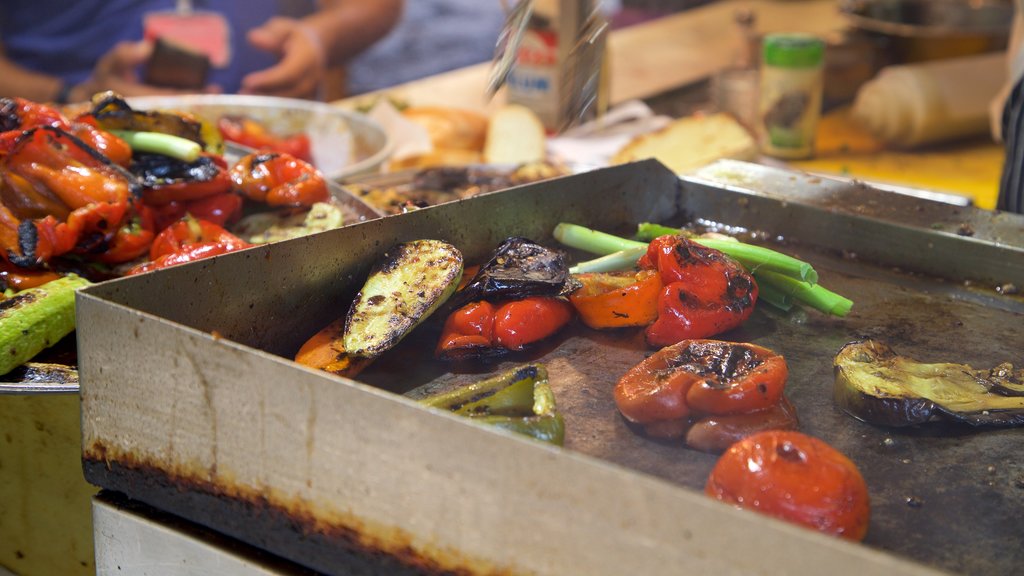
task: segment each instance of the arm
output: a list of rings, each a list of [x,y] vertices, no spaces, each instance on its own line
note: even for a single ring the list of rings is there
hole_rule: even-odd
[[[149,57],[152,50],[150,42],[120,42],[99,59],[89,78],[78,84],[68,87],[68,91],[63,94],[64,82],[58,77],[32,71],[19,66],[8,58],[0,45],[0,96],[17,96],[40,102],[55,101],[62,98],[67,102],[87,102],[94,93],[111,89],[126,97],[153,94],[178,94],[182,91],[156,87],[141,83],[135,70]]]
[[[39,73],[20,67],[8,58],[2,46],[0,46],[0,97],[20,97],[39,102],[54,101],[63,87],[63,82],[57,77]]]
[[[241,92],[306,97],[314,95],[326,68],[343,64],[384,36],[396,23],[402,10],[403,0],[322,0],[318,11],[300,20],[276,17],[248,34],[249,41],[258,48],[280,54],[281,60],[273,67],[251,73],[243,79]]]

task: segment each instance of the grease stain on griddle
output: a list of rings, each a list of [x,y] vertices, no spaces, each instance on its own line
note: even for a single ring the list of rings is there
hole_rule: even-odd
[[[83,449],[83,466],[87,480],[108,489],[123,492],[158,509],[174,510],[199,523],[231,536],[267,549],[286,551],[285,557],[302,558],[309,567],[327,574],[354,576],[377,574],[420,576],[503,576],[515,574],[515,570],[472,559],[455,551],[415,546],[413,536],[398,528],[377,526],[353,515],[336,511],[329,513],[317,504],[297,498],[288,498],[269,490],[259,490],[238,485],[222,471],[217,478],[208,478],[205,470],[193,470],[183,466],[169,471],[165,464],[156,465],[137,455],[109,449],[101,442],[94,442]]]

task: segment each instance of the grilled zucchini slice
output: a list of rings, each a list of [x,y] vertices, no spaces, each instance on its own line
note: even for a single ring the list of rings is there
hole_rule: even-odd
[[[343,338],[345,351],[350,355],[372,359],[394,346],[415,327],[432,313],[454,293],[461,279],[464,265],[461,252],[450,244],[436,240],[419,240],[396,245],[387,251],[375,265],[362,289],[353,301],[346,318]]]

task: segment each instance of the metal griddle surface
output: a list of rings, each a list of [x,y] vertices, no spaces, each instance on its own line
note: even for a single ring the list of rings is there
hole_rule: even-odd
[[[550,229],[560,219],[605,227],[674,213],[667,223],[680,224],[700,218],[767,232],[770,239],[786,236],[782,250],[814,263],[824,285],[855,300],[852,314],[841,319],[799,309],[784,313],[761,304],[745,325],[721,338],[755,342],[783,353],[791,370],[786,393],[797,408],[802,430],[827,441],[854,460],[866,478],[872,498],[872,520],[864,545],[950,572],[974,574],[1014,574],[1024,562],[1024,462],[1019,453],[1024,431],[937,424],[908,429],[884,429],[865,424],[839,411],[832,403],[832,358],[845,342],[868,336],[886,341],[900,353],[925,361],[953,361],[984,369],[1005,361],[1024,363],[1024,298],[998,294],[992,288],[1003,283],[1024,286],[1024,220],[901,199],[876,191],[832,183],[810,186],[789,172],[774,170],[749,177],[764,188],[753,195],[697,180],[684,181],[681,190],[638,193],[632,205],[620,183],[665,185],[664,173],[654,162],[583,175],[370,223],[332,234],[353,240],[351,258],[332,255],[327,264],[338,268],[329,275],[301,255],[329,236],[223,257],[202,276],[207,298],[197,301],[175,291],[176,282],[199,282],[188,266],[90,290],[97,295],[136,309],[272,353],[290,356],[359,285],[371,260],[393,242],[418,237],[443,237],[463,249],[469,261],[483,260],[502,238],[515,232],[551,244]],[[596,332],[574,325],[539,349],[492,364],[450,366],[432,359],[439,323],[430,321],[358,377],[362,382],[412,397],[478,379],[526,361],[544,361],[566,425],[566,448],[700,491],[717,457],[675,443],[649,439],[630,428],[617,412],[610,393],[620,375],[649,354],[638,331]],[[281,275],[280,295],[254,294],[250,303],[235,303],[230,295],[272,271]],[[971,238],[948,232],[967,222],[977,233]],[[771,197],[775,188],[784,189],[800,203]],[[339,276],[346,279],[344,289],[330,283]],[[952,271],[946,280],[934,272]]]
[[[1024,306],[1015,302],[1005,308],[959,286],[888,271],[787,247],[816,266],[823,284],[855,300],[854,311],[844,320],[796,309],[786,313],[761,305],[742,328],[719,336],[723,339],[754,342],[783,353],[791,370],[786,393],[798,410],[802,431],[826,440],[856,462],[866,479],[872,499],[872,518],[865,544],[953,572],[973,574],[1013,574],[1024,561],[1024,462],[1019,455],[1024,433],[1021,429],[984,429],[936,423],[911,429],[884,429],[859,422],[836,408],[832,400],[832,357],[847,341],[869,336],[891,343],[899,352],[922,360],[972,362],[975,367],[991,367],[1008,359],[1020,363],[1024,335]],[[651,440],[632,428],[618,414],[611,394],[618,377],[647,354],[640,331],[595,332],[577,325],[543,349],[496,365],[460,367],[465,373],[443,373],[430,355],[437,334],[426,330],[394,351],[395,355],[361,376],[362,381],[415,396],[479,379],[481,373],[492,373],[528,361],[545,362],[566,426],[566,447],[701,491],[717,456],[688,449],[682,443]]]

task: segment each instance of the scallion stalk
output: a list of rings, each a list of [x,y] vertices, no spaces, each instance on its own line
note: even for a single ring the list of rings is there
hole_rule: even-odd
[[[642,246],[619,251],[608,254],[595,259],[582,262],[570,268],[570,274],[590,273],[618,271],[632,269],[635,265],[637,261],[647,250],[647,246]]]
[[[784,274],[812,284],[816,284],[818,277],[817,273],[810,264],[782,253],[764,247],[727,239],[695,237],[689,236],[691,241],[722,252],[739,262],[752,272],[764,269]],[[659,236],[682,233],[681,230],[651,223],[640,223],[638,227],[637,237],[642,240],[650,241]]]
[[[760,270],[754,274],[760,289],[767,285],[778,291],[795,299],[800,302],[825,313],[840,316],[846,316],[852,307],[852,301],[819,285],[813,285],[788,276],[767,270]]]
[[[117,130],[112,130],[108,132],[123,140],[135,151],[147,152],[161,154],[187,162],[193,162],[198,158],[202,150],[201,146],[197,143],[182,137],[156,132]]]
[[[553,234],[556,240],[568,246],[596,254],[604,255],[633,248],[641,248],[646,249],[648,243],[631,240],[575,224],[565,223],[559,223],[555,228]]]

